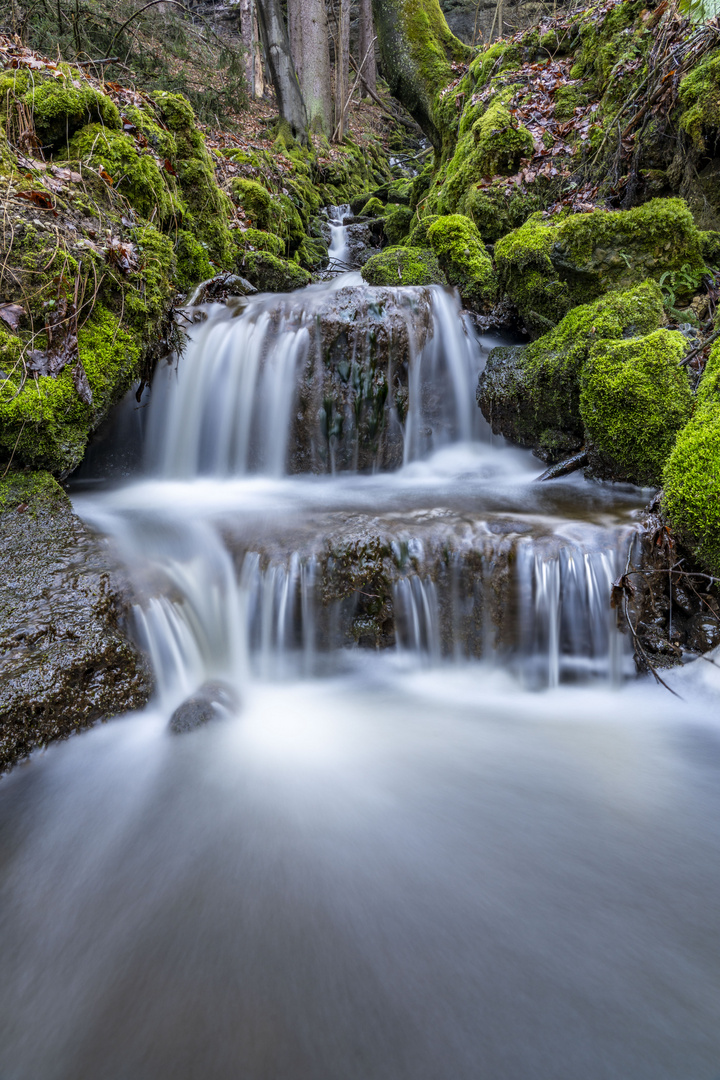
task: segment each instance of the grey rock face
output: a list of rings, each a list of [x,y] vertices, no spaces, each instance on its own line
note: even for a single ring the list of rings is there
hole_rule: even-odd
[[[4,503],[0,515],[0,540],[3,552],[3,573],[0,582],[0,772],[36,747],[79,730],[100,719],[144,706],[152,690],[149,668],[123,631],[126,611],[125,582],[102,545],[76,517],[61,489],[44,473],[38,483],[23,477],[22,484],[3,484]]]

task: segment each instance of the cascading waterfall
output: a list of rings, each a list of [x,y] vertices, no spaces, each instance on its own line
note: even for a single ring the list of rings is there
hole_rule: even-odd
[[[716,952],[720,816],[716,692],[708,705],[712,662],[662,675],[681,697],[625,677],[633,670],[629,634],[620,633],[610,603],[611,583],[624,572],[644,494],[575,477],[538,484],[539,462],[491,437],[474,403],[475,383],[492,340],[476,339],[452,294],[440,289],[370,289],[351,273],[288,296],[263,296],[195,309],[187,352],[157,371],[148,399],[128,398],[110,485],[98,451],[73,495],[77,511],[114,545],[133,582],[136,632],[154,668],[158,693],[147,709],[51,747],[0,784],[0,1075],[3,1079],[214,1080],[375,1080],[677,1079],[716,1076],[720,1059],[719,968]],[[341,209],[332,214],[332,258],[348,258]],[[190,734],[175,719],[225,703]],[[144,471],[134,465],[144,438]]]

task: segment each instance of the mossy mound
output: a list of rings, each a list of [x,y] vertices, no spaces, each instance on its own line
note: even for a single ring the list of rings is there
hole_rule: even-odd
[[[498,288],[497,279],[492,263],[476,227],[469,219],[461,215],[449,215],[438,218],[427,231],[428,240],[449,283],[458,288],[464,303],[469,307],[478,311],[490,308],[496,299]]]
[[[497,242],[495,258],[501,286],[517,307],[522,319],[531,334],[543,333],[579,303],[596,297],[611,289],[622,289],[649,277],[659,279],[664,272],[683,269],[698,274],[704,270],[700,234],[685,203],[678,199],[657,199],[630,211],[601,211],[544,219],[537,213],[519,229]]]
[[[499,93],[467,132],[460,137],[452,157],[439,175],[427,201],[428,211],[443,214],[451,213],[459,209],[469,189],[484,178],[501,175],[510,175],[517,170],[521,160],[533,153],[533,140],[530,132],[515,121],[505,104],[512,95],[511,90]]]
[[[665,467],[663,478],[664,497],[663,501],[664,511],[680,539],[690,546],[701,564],[713,574],[720,574],[720,399],[708,398],[701,403],[690,421],[680,432]]]
[[[639,337],[650,333],[660,326],[663,318],[663,298],[657,283],[649,281],[625,292],[610,293],[591,304],[579,306],[569,313],[554,330],[526,346],[493,349],[478,385],[478,402],[493,431],[535,451],[544,460],[554,462],[583,444],[584,425],[580,410],[580,375],[591,350],[597,342]]]
[[[370,197],[362,207],[359,212],[361,216],[376,218],[381,217],[385,214],[385,207],[378,197]]]
[[[681,82],[679,90],[679,99],[684,108],[680,121],[680,126],[691,138],[696,148],[704,153],[708,146],[715,144],[720,126],[720,53],[716,52],[688,73]]]
[[[245,251],[238,260],[238,268],[241,274],[261,292],[288,292],[303,288],[312,282],[310,274],[296,263],[279,258],[267,251]]]
[[[36,133],[44,149],[56,150],[65,145],[75,132],[89,123],[98,122],[108,129],[121,129],[120,112],[111,99],[88,84],[67,75],[55,78],[39,72],[31,79],[27,71],[16,70],[3,73],[0,77],[0,117],[9,118],[21,107],[31,112]]]
[[[428,232],[429,228],[439,219],[439,215],[429,215],[416,222],[408,237],[407,243],[409,247],[429,247]]]
[[[402,205],[397,205],[387,213],[384,223],[384,231],[389,244],[394,246],[402,242],[407,235],[412,225],[414,218],[414,213],[408,206]]]
[[[592,347],[581,375],[580,410],[586,432],[590,466],[596,475],[646,486],[658,485],[678,432],[687,422],[692,409],[692,395],[686,373],[679,365],[687,346],[685,338],[677,332],[659,329],[648,335],[624,340],[605,340]]]
[[[447,284],[447,280],[432,249],[399,247],[389,247],[373,256],[366,262],[361,271],[364,280],[369,284],[375,286],[385,286]]]
[[[281,237],[271,233],[251,228],[240,232],[236,233],[236,240],[239,246],[247,250],[266,251],[277,257],[281,257],[285,250],[285,245]]]

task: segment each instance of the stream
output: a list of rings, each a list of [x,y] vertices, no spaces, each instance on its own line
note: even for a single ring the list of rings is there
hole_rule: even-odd
[[[540,484],[541,462],[492,435],[474,401],[477,377],[498,337],[476,337],[452,295],[440,288],[388,290],[387,304],[352,271],[297,293],[198,306],[186,354],[158,368],[151,392],[128,396],[73,484],[73,505],[129,569],[134,589],[133,631],[151,658],[157,689],[151,705],[37,753],[0,784],[0,1077],[4,1080],[567,1080],[718,1080],[720,1074],[720,669],[705,659],[666,676],[676,695],[634,674],[631,642],[610,606],[610,587],[626,566],[649,492],[571,477]],[[328,309],[359,305],[395,335],[387,372],[376,358],[377,327],[330,349],[322,338]],[[198,692],[213,702],[214,720],[180,736],[167,730],[171,715]],[[340,268],[351,259],[341,215],[332,222],[331,257]]]

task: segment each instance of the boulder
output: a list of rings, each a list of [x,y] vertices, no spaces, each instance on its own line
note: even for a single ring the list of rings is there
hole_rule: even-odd
[[[227,718],[238,711],[239,701],[236,691],[230,686],[220,681],[208,681],[174,710],[168,725],[170,731],[174,734],[184,734],[217,719]]]
[[[48,473],[12,474],[0,484],[0,535],[2,539],[4,573],[0,593],[0,772],[37,747],[69,735],[99,720],[144,706],[152,690],[149,667],[125,633],[128,612],[126,580],[103,546],[73,513],[66,495]]]
[[[369,259],[362,268],[362,275],[367,284],[379,286],[447,284],[447,280],[433,251],[428,248],[409,248],[396,246],[386,248]]]
[[[458,288],[463,302],[468,308],[479,312],[488,311],[496,301],[498,291],[497,278],[489,255],[474,223],[460,213],[437,218],[427,229],[427,238],[449,283]]]
[[[626,292],[612,292],[591,304],[579,306],[569,313],[554,330],[526,346],[502,347],[492,351],[478,384],[477,401],[494,432],[533,450],[542,459],[550,463],[558,461],[581,446],[584,440],[584,424],[580,409],[580,375],[591,350],[598,342],[638,337],[652,332],[661,325],[663,317],[662,295],[657,285],[650,280]]]

